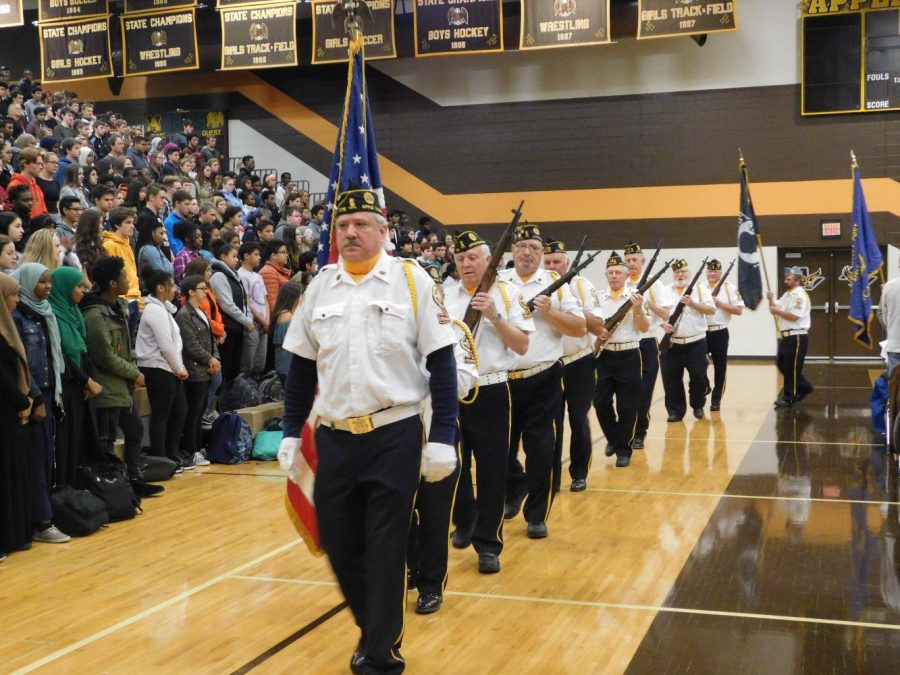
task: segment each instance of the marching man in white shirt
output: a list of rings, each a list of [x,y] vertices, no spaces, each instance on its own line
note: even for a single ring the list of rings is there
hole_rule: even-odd
[[[688,370],[690,406],[696,419],[703,419],[706,396],[707,376],[706,316],[714,314],[716,309],[709,290],[701,284],[695,285],[690,296],[683,294],[692,276],[687,260],[680,259],[673,262],[673,285],[667,288],[669,296],[667,307],[671,314],[679,302],[685,306],[676,327],[668,322],[663,324],[664,331],[672,334],[671,345],[663,354],[661,364],[662,376],[665,393],[665,404],[668,414],[667,422],[677,422],[682,420],[687,411],[683,378],[684,370]]]
[[[534,333],[530,336],[527,352],[518,358],[515,368],[509,374],[513,421],[509,452],[510,468],[507,483],[505,518],[513,518],[518,511],[523,497],[527,494],[523,510],[529,538],[538,539],[548,535],[546,523],[552,503],[553,455],[556,437],[555,422],[562,399],[562,336],[581,337],[587,332],[583,311],[568,286],[563,286],[549,296],[540,293],[559,277],[541,268],[543,245],[539,228],[533,225],[522,225],[517,228],[512,249],[514,268],[502,271],[498,279],[521,291],[520,302],[524,305],[534,298]],[[525,451],[526,465],[524,474],[517,458],[520,436]],[[532,313],[528,310],[525,315],[529,319]]]
[[[727,359],[729,340],[729,332],[728,327],[732,316],[741,316],[745,304],[737,288],[726,280],[714,295],[715,290],[722,277],[722,263],[715,259],[708,260],[706,269],[707,285],[716,307],[716,313],[707,316],[707,349],[714,367],[714,382],[711,393],[710,412],[716,412],[720,410],[726,383]]]
[[[804,279],[803,270],[797,266],[784,269],[784,283],[788,290],[775,302],[773,293],[767,293],[770,313],[774,316],[779,334],[777,365],[784,378],[783,394],[774,402],[775,408],[790,407],[813,392],[813,385],[803,376],[802,372],[808,347],[808,333],[811,323],[811,303],[808,295],[803,286]]]
[[[454,357],[455,338],[448,315],[429,275],[416,264],[388,256],[383,249],[387,228],[375,192],[357,189],[344,192],[336,200],[333,225],[342,261],[323,268],[308,287],[303,303],[290,325],[283,347],[293,354],[285,390],[284,437],[277,457],[284,471],[291,472],[300,447],[300,429],[314,405],[320,422],[315,433],[318,455],[314,494],[322,544],[362,635],[350,662],[352,672],[402,673],[405,664],[399,652],[404,626],[407,542],[414,499],[421,474],[431,483],[449,478],[456,468],[457,366]],[[430,391],[432,416],[427,443],[423,444],[422,403]],[[430,377],[420,370],[423,359]]]
[[[479,572],[486,574],[500,572],[499,556],[503,547],[502,529],[510,431],[511,405],[507,372],[515,367],[517,356],[527,353],[530,333],[534,332],[534,320],[525,317],[517,288],[497,278],[487,293],[474,293],[490,262],[491,252],[485,240],[474,231],[465,231],[456,236],[454,255],[461,283],[444,289],[448,311],[456,320],[464,317],[470,304],[483,314],[474,332],[478,357],[479,385],[462,398],[460,404],[460,423],[462,434],[462,465],[453,516],[456,527],[452,540],[455,548],[466,548],[471,542],[477,554]],[[473,454],[476,461],[477,502],[472,488],[471,465]]]
[[[554,453],[554,493],[559,491],[561,482],[564,415],[567,407],[570,432],[570,458],[569,471],[572,481],[570,487],[571,492],[579,492],[586,489],[586,479],[591,459],[592,443],[588,416],[593,398],[596,377],[594,366],[593,345],[595,337],[602,330],[603,322],[600,316],[598,294],[592,283],[583,276],[576,276],[569,283],[569,287],[583,309],[588,332],[582,337],[563,337],[563,400],[556,423],[557,432]],[[562,275],[569,270],[570,262],[563,242],[549,239],[544,247],[543,269]]]
[[[614,251],[608,259],[606,273],[608,288],[600,294],[600,312],[604,321],[610,319],[626,302],[632,307],[619,325],[611,333],[605,328],[601,329],[600,338],[606,342],[596,361],[597,380],[594,398],[594,404],[599,422],[608,442],[608,456],[616,454],[616,467],[629,467],[637,424],[637,415],[639,400],[635,393],[639,389],[642,371],[640,341],[650,326],[648,311],[644,309],[644,298],[633,289],[625,286],[627,271],[623,260]]]

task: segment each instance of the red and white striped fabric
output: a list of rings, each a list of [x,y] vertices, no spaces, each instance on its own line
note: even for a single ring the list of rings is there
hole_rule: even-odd
[[[298,533],[304,540],[308,548],[313,555],[319,556],[323,554],[313,495],[317,462],[317,449],[315,443],[315,431],[318,421],[314,414],[304,424],[301,434],[301,450],[297,454],[294,465],[296,482],[288,478],[285,502],[288,515]]]

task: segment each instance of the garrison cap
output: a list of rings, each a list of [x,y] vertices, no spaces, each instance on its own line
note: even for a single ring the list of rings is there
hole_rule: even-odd
[[[684,268],[688,268],[689,264],[686,259],[677,259],[671,266],[672,271],[677,271]]]
[[[566,251],[565,243],[548,237],[547,241],[544,246],[544,254],[565,253]]]
[[[614,250],[610,255],[607,261],[606,266],[607,268],[619,266],[625,266],[625,263],[621,257]]]
[[[371,190],[351,188],[339,195],[336,201],[334,216],[338,216],[350,213],[361,212],[369,212],[382,215],[382,210],[379,203],[378,194]]]
[[[538,226],[525,223],[525,224],[517,226],[514,233],[514,241],[517,242],[535,239],[533,240],[542,241],[540,230]]]
[[[461,253],[478,247],[483,245],[487,245],[486,241],[477,233],[471,230],[467,230],[454,236],[454,253]]]
[[[423,263],[419,262],[420,266],[428,273],[432,280],[436,283],[442,283],[441,274],[439,268],[431,264]]]
[[[793,266],[784,268],[784,275],[791,275],[796,276],[801,278],[806,276],[802,268],[798,266]]]
[[[624,250],[624,255],[639,254],[643,252],[641,247],[638,243],[634,242],[629,242],[631,243],[627,244]]]
[[[707,264],[707,270],[716,271],[721,271],[722,265],[720,261],[716,259],[710,259]]]

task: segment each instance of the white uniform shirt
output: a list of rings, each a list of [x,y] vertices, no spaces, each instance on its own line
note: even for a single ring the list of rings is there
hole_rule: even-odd
[[[619,344],[631,342],[636,342],[645,337],[645,333],[640,332],[636,326],[633,314],[633,310],[629,310],[621,322],[612,333],[606,344]],[[623,288],[619,297],[615,298],[611,290],[608,288],[599,294],[600,306],[600,315],[607,321],[625,303],[631,304],[630,298],[636,290],[632,288]],[[645,305],[643,310],[646,316],[649,312]]]
[[[642,337],[653,337],[660,338],[663,332],[661,328],[663,320],[649,309],[649,301],[661,307],[667,307],[671,301],[667,287],[663,284],[661,280],[657,280],[644,294],[645,302],[645,308],[648,308],[647,314],[649,318],[650,326],[648,332]],[[627,276],[625,283],[625,288],[631,290],[637,288],[637,280],[633,280]]]
[[[581,276],[576,276],[571,280],[569,287],[581,306],[582,310],[595,316],[600,316],[600,302],[598,294],[592,283],[587,279]],[[588,331],[584,336],[577,338],[563,335],[563,355],[568,356],[593,347],[596,337]]]
[[[692,308],[685,306],[672,337],[681,338],[690,338],[707,331],[707,316]],[[694,288],[691,296],[693,300],[709,307],[716,308],[708,288],[698,283]],[[676,289],[674,284],[666,287],[668,295],[668,301],[666,307],[673,313],[681,297],[681,289]]]
[[[531,368],[544,363],[556,361],[563,357],[562,334],[553,329],[549,322],[538,311],[533,315],[535,330],[529,340],[529,347],[526,354],[518,357],[513,369],[520,370]],[[527,301],[535,297],[559,277],[541,268],[526,282],[521,279],[514,269],[508,269],[500,272],[497,278],[520,290],[520,303],[524,306]],[[551,299],[552,307],[559,311],[583,317],[583,313],[572,291],[565,285],[552,294]],[[526,312],[525,317],[529,316],[530,312]]]
[[[779,331],[798,330],[809,330],[811,323],[811,302],[807,293],[801,285],[784,293],[777,301],[777,307],[799,317],[796,321],[790,321],[781,317],[776,317]]]
[[[720,299],[728,304],[739,307],[745,307],[744,302],[737,288],[729,282],[725,281],[720,289],[718,296]],[[706,317],[708,326],[728,326],[731,320],[734,315],[731,314],[722,309],[717,307],[715,314]],[[712,288],[707,284],[703,284],[704,287],[712,294]]]
[[[479,359],[479,372],[482,376],[497,372],[505,372],[514,368],[516,364],[517,355],[504,344],[498,332],[489,318],[483,315],[474,335]],[[532,318],[525,318],[519,292],[513,285],[498,280],[492,286],[489,293],[502,317],[514,326],[528,333],[533,333],[536,327]],[[461,284],[444,289],[448,312],[454,318],[462,320],[472,298]]]
[[[882,292],[879,304],[880,312],[886,327],[887,340],[886,351],[893,353],[900,352],[900,278],[895,278],[885,284],[882,288]]]
[[[319,415],[332,420],[367,415],[395,405],[420,405],[428,394],[428,379],[421,373],[420,364],[430,353],[456,342],[450,318],[442,303],[441,294],[429,275],[416,264],[409,264],[383,253],[374,267],[358,284],[341,266],[324,266],[307,289],[303,303],[291,322],[283,347],[294,354],[317,362],[319,393],[313,410]],[[412,276],[417,306],[414,310],[407,272]]]

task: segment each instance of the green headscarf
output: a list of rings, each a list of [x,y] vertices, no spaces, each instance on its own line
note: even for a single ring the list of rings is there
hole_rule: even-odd
[[[73,303],[72,296],[74,289],[83,282],[84,276],[82,271],[69,267],[60,267],[51,272],[52,287],[49,300],[58,321],[63,353],[75,364],[80,367],[83,365],[83,356],[87,351],[86,340],[86,327],[82,311]]]

